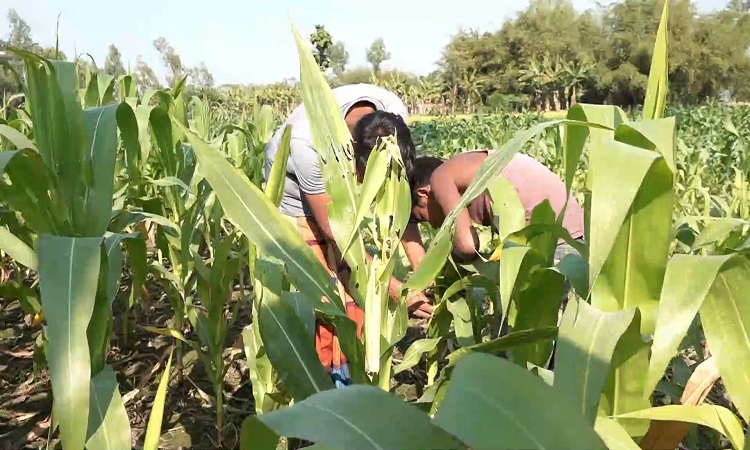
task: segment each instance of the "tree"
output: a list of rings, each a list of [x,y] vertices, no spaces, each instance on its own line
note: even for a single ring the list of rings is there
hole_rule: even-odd
[[[383,62],[389,60],[391,56],[390,52],[387,51],[386,47],[382,38],[377,38],[366,51],[366,56],[367,60],[372,66],[374,72],[376,73],[380,72],[381,66]]]
[[[112,43],[109,47],[107,56],[104,63],[104,71],[108,74],[116,77],[126,74],[119,49]]]
[[[8,10],[7,17],[10,28],[10,32],[8,40],[8,45],[26,50],[32,50],[33,42],[31,35],[31,29],[27,22],[22,18],[18,14],[13,8]]]
[[[324,71],[330,67],[331,61],[331,55],[333,44],[332,37],[325,29],[323,25],[316,25],[315,28],[316,31],[309,36],[314,49],[314,57],[319,67]]]
[[[187,75],[187,71],[183,64],[179,55],[176,51],[167,41],[164,37],[160,37],[153,41],[153,44],[156,49],[161,55],[163,63],[167,71],[166,79],[169,86],[174,87],[178,81]]]
[[[136,67],[134,72],[134,76],[138,84],[143,88],[159,89],[161,87],[158,79],[154,72],[140,55],[137,58]]]
[[[343,41],[337,41],[331,49],[330,58],[330,66],[335,76],[339,76],[345,72],[349,59],[349,54],[346,50]]]
[[[212,88],[214,85],[214,80],[213,76],[208,69],[205,63],[201,62],[197,67],[190,69],[190,74],[191,80],[193,85],[199,88],[204,89]]]

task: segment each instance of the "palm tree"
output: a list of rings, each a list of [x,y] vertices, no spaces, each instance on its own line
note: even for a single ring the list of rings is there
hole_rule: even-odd
[[[481,88],[483,84],[482,80],[477,79],[476,74],[476,70],[472,70],[464,73],[461,82],[461,89],[467,101],[467,112],[471,113],[474,112],[475,99],[477,104],[481,103]]]
[[[569,81],[568,88],[570,92],[570,104],[571,106],[577,103],[577,94],[579,93],[578,88],[581,82],[589,78],[589,73],[593,66],[588,61],[584,60],[582,61],[575,61],[566,65],[565,70],[568,76]]]

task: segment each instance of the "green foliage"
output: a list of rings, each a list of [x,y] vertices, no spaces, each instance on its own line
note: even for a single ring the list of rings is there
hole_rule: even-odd
[[[315,32],[310,35],[310,41],[314,49],[314,53],[313,54],[316,62],[320,69],[324,71],[331,67],[333,47],[333,43],[331,35],[326,31],[324,25],[315,25]]]
[[[389,51],[388,51],[382,38],[377,38],[366,51],[366,59],[371,65],[374,72],[376,73],[380,72],[382,63],[390,59],[391,55]]]

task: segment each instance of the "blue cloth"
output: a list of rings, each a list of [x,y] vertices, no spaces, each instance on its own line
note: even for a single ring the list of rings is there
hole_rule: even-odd
[[[342,363],[340,367],[336,368],[337,367],[332,368],[328,373],[334,383],[335,388],[342,388],[352,384],[349,369],[347,363]]]

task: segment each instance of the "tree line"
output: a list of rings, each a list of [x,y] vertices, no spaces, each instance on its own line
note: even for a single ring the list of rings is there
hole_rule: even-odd
[[[344,42],[336,39],[319,23],[310,37],[310,45],[321,70],[326,72],[332,86],[365,82],[381,85],[398,93],[416,114],[472,113],[499,110],[562,110],[577,102],[617,104],[626,107],[639,106],[644,99],[654,39],[664,0],[621,0],[585,11],[577,11],[570,0],[531,0],[530,5],[494,32],[463,30],[453,36],[440,55],[436,70],[430,74],[416,75],[395,69],[385,70],[382,64],[392,57],[382,38],[376,39],[365,51],[369,67],[349,67],[349,53]],[[750,101],[750,0],[731,0],[723,10],[701,14],[692,0],[669,0],[669,67],[670,103],[687,105],[715,101]],[[272,105],[284,114],[301,102],[295,79],[264,85],[226,85],[215,88],[213,77],[207,66],[185,67],[175,49],[162,36],[152,42],[167,72],[164,84],[140,56],[131,72],[143,88],[169,87],[185,76],[193,88],[225,103],[260,102]],[[8,14],[10,30],[7,40],[0,40],[0,46],[13,45],[51,57],[65,58],[64,54],[33,42],[30,27],[11,9]],[[119,50],[112,44],[101,68],[114,77],[126,73]],[[15,77],[7,70],[0,74],[0,91],[13,92],[19,88]],[[78,58],[82,67],[93,64],[90,59]],[[18,63],[11,60],[6,68]]]

